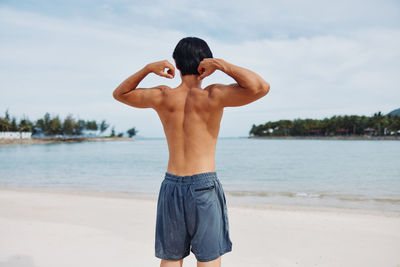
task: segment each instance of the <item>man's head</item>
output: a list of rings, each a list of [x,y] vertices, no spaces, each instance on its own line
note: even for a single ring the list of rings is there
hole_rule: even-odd
[[[211,51],[207,44],[204,40],[194,37],[187,37],[180,40],[175,48],[173,53],[173,57],[176,63],[177,68],[180,70],[182,76],[192,74],[199,75],[198,70],[199,63],[205,58],[212,58],[213,56]]]

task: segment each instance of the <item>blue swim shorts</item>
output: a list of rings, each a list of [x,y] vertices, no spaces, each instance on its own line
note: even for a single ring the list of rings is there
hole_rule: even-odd
[[[187,176],[179,176],[166,172],[159,191],[157,207],[155,243],[155,257],[162,259],[176,261],[188,256],[191,250],[198,261],[202,262],[211,261],[232,250],[232,243],[229,236],[229,229],[227,209],[225,195],[221,184],[217,176],[216,172],[205,172]]]

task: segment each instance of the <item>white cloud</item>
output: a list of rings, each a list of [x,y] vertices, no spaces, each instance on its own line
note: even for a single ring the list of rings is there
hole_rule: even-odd
[[[70,113],[85,119],[105,119],[116,127],[117,132],[136,126],[143,136],[163,136],[162,127],[155,112],[148,109],[135,109],[115,101],[111,94],[115,87],[124,79],[149,62],[167,58],[172,61],[171,54],[178,40],[191,33],[185,31],[169,30],[161,27],[133,24],[125,27],[105,21],[77,18],[55,18],[36,13],[1,7],[0,12],[0,94],[0,112],[10,107],[10,113],[19,116],[26,114],[33,120],[48,112],[65,116]],[[267,38],[231,43],[206,34],[202,36],[209,44],[215,56],[256,71],[271,84],[271,91],[266,97],[247,106],[226,109],[221,129],[221,136],[247,135],[252,123],[263,123],[269,120],[290,119],[301,117],[320,118],[337,114],[371,114],[379,109],[385,113],[398,107],[399,91],[397,87],[400,81],[398,77],[400,57],[400,28],[371,27],[348,31],[342,34],[330,33],[286,39],[275,39]],[[179,85],[179,77],[171,81],[151,75],[142,82],[141,86],[148,87],[163,83],[172,86]],[[205,85],[216,82],[228,83],[233,80],[220,72],[205,81]],[[196,18],[205,17],[204,9],[191,14]],[[146,14],[159,14],[157,10],[148,10]],[[181,6],[178,12],[184,12],[186,6]],[[211,19],[222,19],[212,14]]]
[[[357,0],[339,0],[334,2],[326,0],[311,0],[295,1],[291,0],[273,1],[256,0],[238,1],[200,1],[196,2],[190,1],[168,1],[156,0],[152,1],[135,2],[127,5],[125,16],[119,19],[123,23],[130,22],[131,17],[135,18],[135,22],[145,25],[149,25],[161,29],[177,29],[197,35],[204,35],[213,36],[219,40],[229,40],[237,42],[244,40],[266,38],[297,38],[301,36],[310,37],[327,33],[345,33],[349,31],[353,32],[361,29],[373,27],[398,27],[400,23],[399,18],[400,4],[395,0],[386,1],[370,0],[365,1]]]

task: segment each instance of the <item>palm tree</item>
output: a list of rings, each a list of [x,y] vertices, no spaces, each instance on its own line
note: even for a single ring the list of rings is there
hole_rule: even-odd
[[[381,135],[381,127],[383,118],[383,114],[379,111],[378,113],[374,113],[374,116],[372,118],[373,124],[374,122],[374,127],[376,127],[377,125],[378,130],[378,134],[376,135]]]
[[[111,132],[110,137],[115,137],[115,126],[113,126]]]
[[[102,133],[110,126],[105,122],[107,121],[103,120],[100,125],[100,132]]]
[[[19,131],[26,131],[31,132],[33,127],[33,123],[26,117],[24,116],[20,121],[18,127]]]
[[[10,123],[9,119],[10,117],[8,112],[8,108],[5,113],[5,117],[3,118],[0,117],[0,131],[9,131],[11,126]]]
[[[127,131],[128,134],[130,138],[136,135],[138,131],[139,130],[134,129],[136,128],[134,127],[128,130]]]
[[[63,123],[62,128],[63,134],[68,135],[73,135],[73,133],[74,125],[76,124],[75,120],[70,113],[64,120]]]
[[[61,134],[62,132],[62,125],[58,115],[51,120],[50,125],[50,134],[53,135]]]

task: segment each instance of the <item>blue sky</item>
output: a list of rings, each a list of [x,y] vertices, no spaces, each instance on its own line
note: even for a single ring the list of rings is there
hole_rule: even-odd
[[[135,125],[143,137],[163,137],[162,126],[154,110],[133,108],[112,99],[112,92],[124,79],[150,62],[168,58],[173,63],[172,52],[179,39],[188,36],[197,36],[207,41],[213,52],[214,56],[255,71],[271,84],[271,91],[267,96],[246,106],[225,109],[220,136],[246,136],[252,124],[264,123],[271,120],[305,118],[320,118],[347,114],[370,115],[377,111],[387,112],[400,107],[400,49],[400,5],[397,1],[202,1],[9,1],[1,0],[0,8],[0,113],[8,108],[10,113],[19,117],[26,115],[32,120],[42,117],[46,111],[64,118],[68,113],[77,118],[98,120],[105,119],[120,133]],[[139,86],[148,87],[162,84],[176,87],[179,83],[179,74],[172,81],[150,75]],[[219,82],[232,83],[233,79],[217,71],[212,77],[205,79],[203,85]]]

